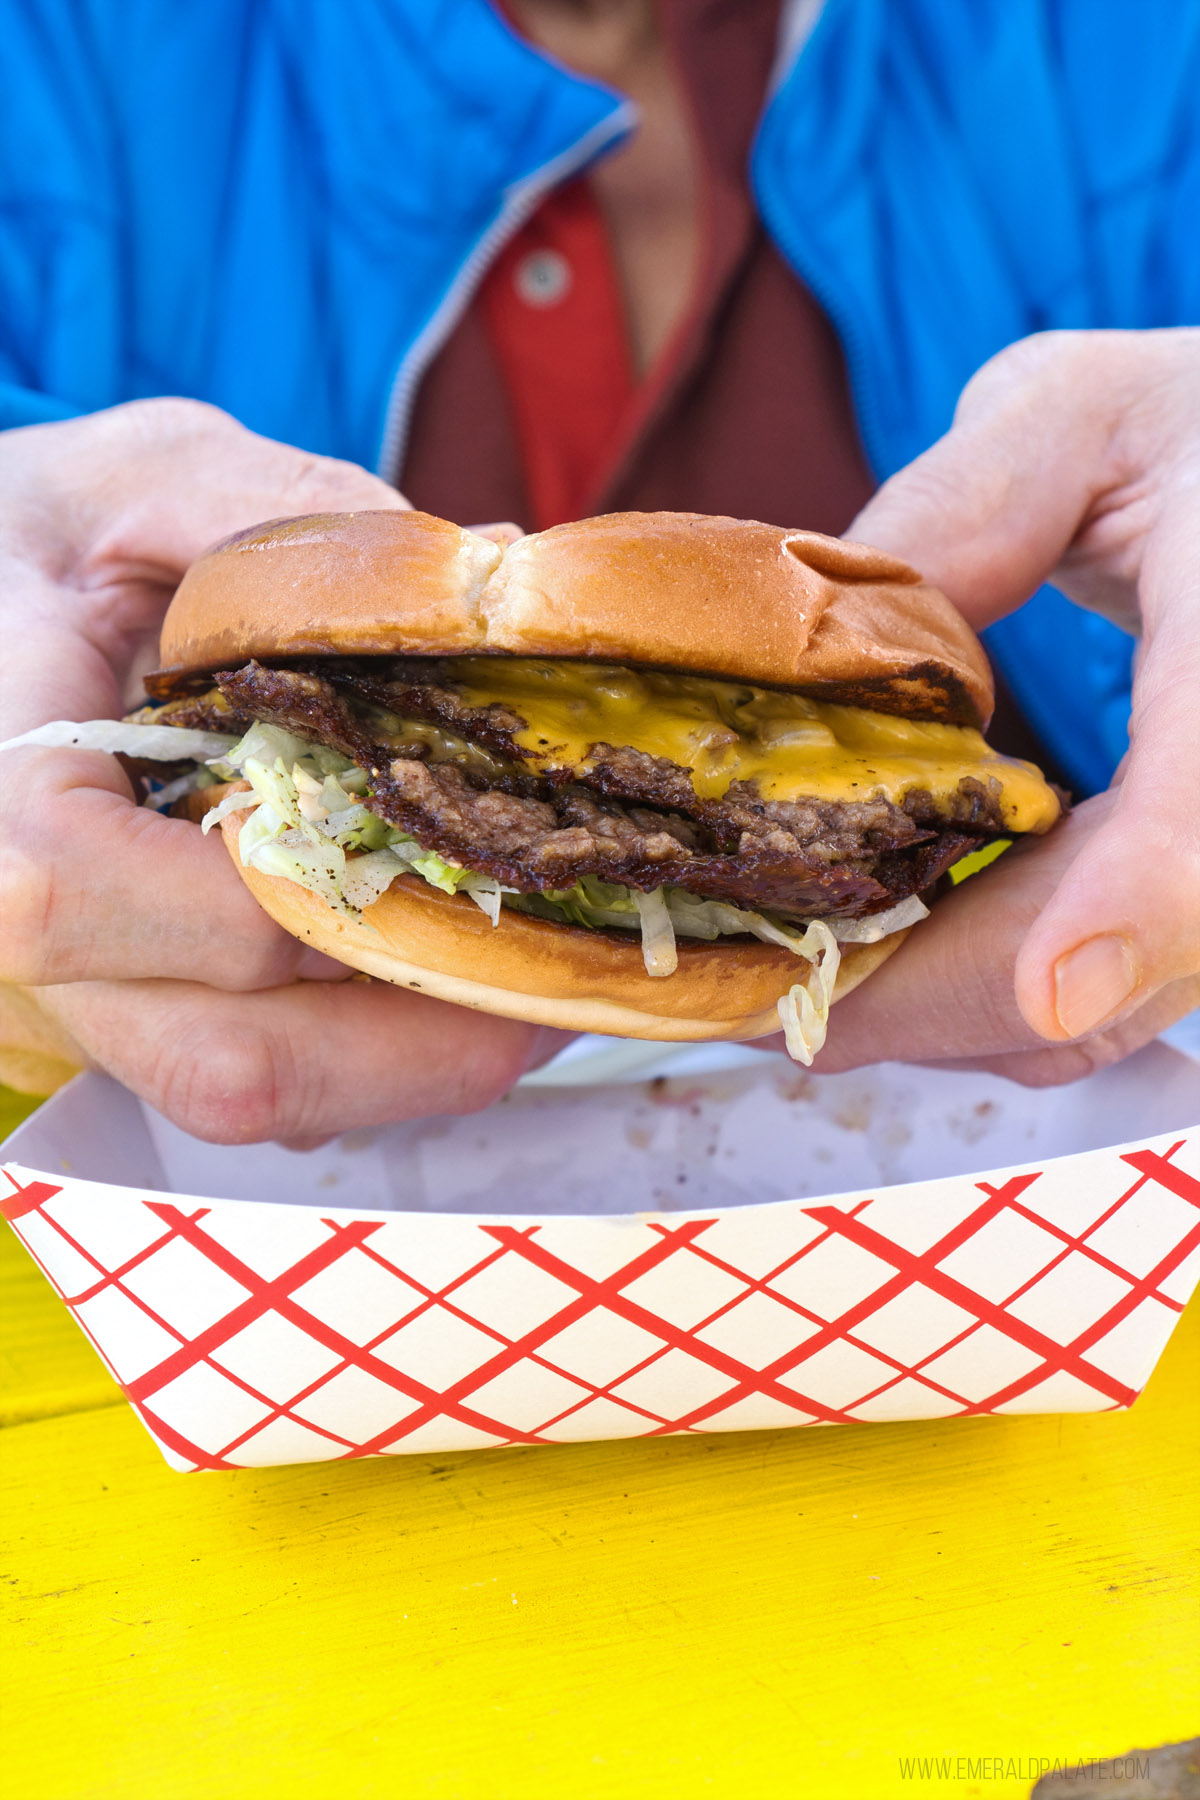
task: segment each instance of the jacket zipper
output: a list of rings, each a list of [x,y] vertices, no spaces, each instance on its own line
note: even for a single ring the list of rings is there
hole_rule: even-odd
[[[880,481],[886,478],[865,372],[866,361],[854,323],[841,309],[840,297],[836,298],[821,272],[795,252],[787,221],[781,222],[764,191],[755,182],[753,191],[761,216],[776,244],[784,250],[787,260],[829,318],[841,345],[854,412],[863,449],[875,477]],[[781,28],[780,51],[770,90],[772,100],[796,66],[832,0],[789,0]]]
[[[776,244],[783,249],[790,265],[828,317],[840,342],[858,432],[871,472],[881,485],[888,474],[880,449],[873,406],[866,378],[866,360],[855,325],[841,307],[840,296],[836,297],[822,275],[801,255],[795,254],[786,234],[778,229],[778,219],[771,216],[771,209],[763,204],[761,194],[759,200],[761,214]]]
[[[489,267],[548,193],[579,172],[613,141],[629,132],[637,122],[637,109],[625,99],[572,146],[505,191],[500,213],[469,253],[438,306],[409,349],[396,372],[388,401],[376,471],[384,480],[400,481],[414,402],[423,375],[461,319]]]

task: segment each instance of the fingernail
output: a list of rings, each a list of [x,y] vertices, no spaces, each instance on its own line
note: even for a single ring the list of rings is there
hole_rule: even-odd
[[[1058,961],[1055,967],[1055,1010],[1059,1024],[1068,1037],[1080,1037],[1096,1029],[1124,1006],[1133,995],[1138,984],[1138,973],[1130,946],[1125,939],[1114,935],[1104,935],[1089,940]]]

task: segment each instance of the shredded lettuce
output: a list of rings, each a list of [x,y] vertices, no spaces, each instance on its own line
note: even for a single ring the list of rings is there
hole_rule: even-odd
[[[659,888],[646,893],[634,890],[632,896],[639,916],[641,932],[643,957],[647,974],[653,977],[666,977],[676,973],[678,958],[675,935],[671,916],[663,889]]]
[[[251,808],[239,834],[239,856],[244,866],[285,877],[318,893],[339,911],[358,914],[382,894],[397,876],[412,871],[445,893],[466,892],[496,924],[503,891],[496,880],[447,860],[373,813],[365,802],[368,774],[344,756],[274,726],[254,724],[241,740],[230,744],[208,765],[225,779],[242,778],[253,792],[228,795],[206,815],[201,828],[207,831],[231,814]]]
[[[271,843],[289,829],[287,820],[283,819],[264,803],[251,812],[242,825],[238,839],[239,856],[243,866],[254,866],[257,853]]]
[[[237,773],[249,758],[272,767],[278,759],[290,768],[300,757],[312,756],[314,763],[321,752],[320,748],[281,728],[255,722],[242,738],[215,755],[207,757],[209,764]]]
[[[95,720],[82,722],[52,721],[0,743],[0,751],[29,746],[56,748],[75,747],[122,754],[139,759],[171,762],[206,758],[217,745],[232,749],[238,740],[210,732],[160,725],[132,723],[124,721]]]
[[[168,782],[154,781],[142,804],[151,810],[166,811],[173,803],[206,784],[201,780],[199,771],[194,770],[178,776]]]
[[[353,911],[343,896],[347,865],[344,851],[330,839],[315,845],[299,831],[292,828],[255,846],[250,861],[251,866],[268,875],[283,877],[315,892],[336,910],[343,913]]]
[[[927,917],[927,908],[915,896],[864,920],[813,920],[803,928],[755,911],[665,885],[646,893],[585,875],[570,888],[526,895],[429,850],[370,810],[368,773],[341,754],[275,726],[256,723],[240,739],[168,726],[110,721],[75,723],[59,721],[0,744],[0,750],[27,744],[95,748],[163,761],[197,760],[199,770],[159,788],[147,804],[163,805],[191,787],[242,778],[252,789],[225,796],[202,820],[205,833],[236,812],[247,812],[237,839],[242,864],[305,886],[342,914],[360,916],[400,875],[410,871],[446,894],[464,893],[498,926],[502,905],[562,923],[640,932],[645,967],[656,978],[670,977],[678,967],[677,936],[713,941],[724,935],[750,935],[788,949],[810,968],[777,1005],[788,1052],[807,1066],[822,1046],[840,960],[840,943],[874,943]]]
[[[861,920],[813,920],[801,937],[790,945],[812,964],[807,980],[792,987],[777,1005],[788,1052],[793,1059],[808,1067],[825,1042],[828,1018],[840,964],[842,943],[875,943],[894,933],[905,930],[929,915],[929,910],[917,896],[910,896],[890,909]]]
[[[463,889],[490,920],[493,926],[498,926],[500,909],[505,891],[496,879],[488,876],[476,875],[470,881],[463,884]]]
[[[205,835],[233,812],[246,809],[249,799],[244,792],[236,791],[227,795],[214,806],[210,807],[201,821],[201,832]]]
[[[805,981],[793,986],[777,1004],[788,1055],[805,1066],[810,1066],[825,1042],[828,1016],[840,963],[840,946],[826,922],[814,919],[795,946],[798,954],[809,960],[812,966]]]
[[[342,885],[342,894],[348,906],[357,911],[365,908],[385,892],[397,875],[404,873],[406,865],[391,849],[386,847],[359,855],[347,860]]]
[[[610,926],[629,929],[639,929],[639,918],[631,889],[586,875],[569,889],[515,895],[509,903],[514,907],[557,922],[578,924],[595,928]]]
[[[397,854],[403,857],[408,866],[429,884],[448,894],[454,895],[469,873],[459,866],[451,863],[433,851],[422,850],[414,840],[407,840],[397,844]]]
[[[261,800],[280,818],[312,839],[322,835],[316,826],[305,820],[300,810],[298,791],[279,757],[271,766],[251,756],[243,762],[241,773]]]
[[[909,928],[929,916],[929,908],[915,895],[911,895],[885,911],[860,919],[829,919],[827,923],[834,936],[841,942],[871,944],[895,933]]]
[[[805,956],[806,930],[730,903],[705,899],[678,888],[665,887],[655,892],[662,898],[673,934],[713,941],[724,935],[751,935]],[[599,927],[633,928],[640,923],[646,941],[646,902],[655,903],[655,898],[585,876],[572,889],[512,897],[507,903],[519,909],[562,922]],[[860,920],[831,919],[822,924],[836,941],[874,943],[927,917],[928,909],[914,895],[886,911]],[[656,973],[647,959],[647,972]]]

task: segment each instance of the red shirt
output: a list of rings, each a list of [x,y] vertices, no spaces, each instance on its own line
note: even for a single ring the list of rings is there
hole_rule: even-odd
[[[839,340],[823,311],[767,237],[754,209],[746,166],[776,52],[779,0],[659,0],[659,13],[688,95],[701,152],[704,246],[701,273],[687,316],[647,380],[635,383],[620,293],[602,217],[584,177],[558,192],[507,246],[421,384],[399,485],[416,506],[466,524],[511,519],[529,530],[604,511],[665,509],[730,515],[841,535],[876,486],[860,446]],[[997,748],[1054,768],[1000,681],[990,738]]]
[[[615,454],[638,392],[622,304],[603,216],[587,180],[578,178],[553,194],[499,256],[480,290],[477,306],[509,400],[529,499],[529,519],[537,530],[584,514],[591,493]]]
[[[559,191],[505,249],[422,383],[400,484],[414,504],[464,522],[511,518],[530,529],[598,511],[660,508],[730,514],[837,533],[843,531],[875,485],[860,450],[837,337],[815,301],[775,252],[755,215],[746,171],[775,51],[779,0],[665,0],[659,8],[693,111],[702,157],[703,258],[697,291],[666,355],[639,387],[634,381],[620,294],[602,218],[584,179]]]

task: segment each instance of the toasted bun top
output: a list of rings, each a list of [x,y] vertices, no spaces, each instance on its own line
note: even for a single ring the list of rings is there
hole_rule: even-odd
[[[684,513],[623,513],[587,519],[523,538],[506,551],[487,539],[421,512],[394,510],[273,521],[226,540],[191,565],[166,615],[161,642],[163,674],[194,674],[254,658],[348,654],[458,655],[490,653],[653,665],[786,688],[904,716],[985,725],[994,704],[990,671],[979,641],[950,602],[903,562],[867,546],[756,522]]]

